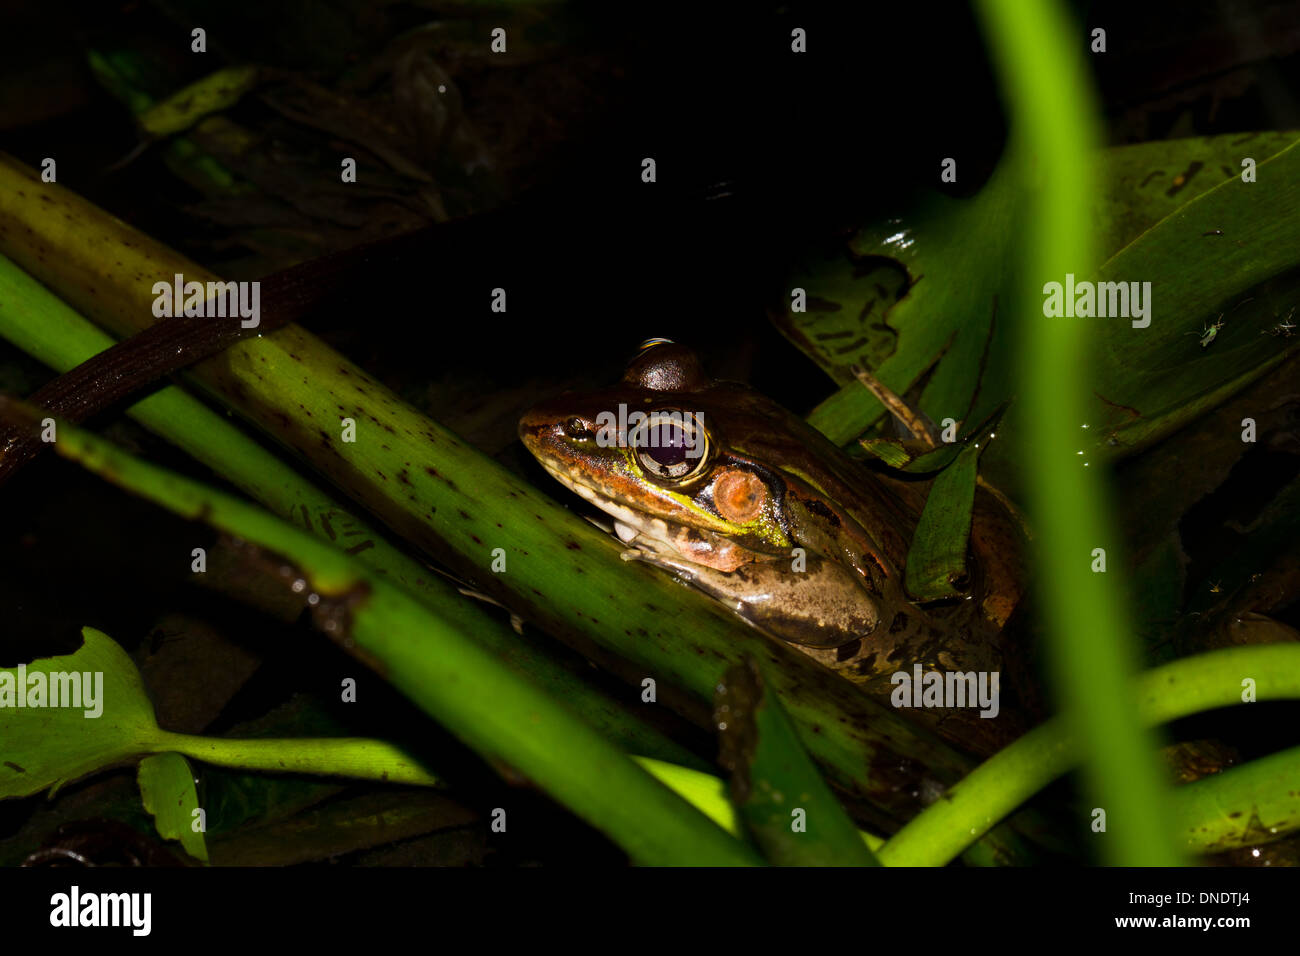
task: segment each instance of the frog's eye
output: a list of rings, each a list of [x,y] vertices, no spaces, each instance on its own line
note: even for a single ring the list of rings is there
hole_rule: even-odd
[[[708,442],[707,432],[696,416],[677,411],[651,412],[630,435],[630,444],[643,468],[653,477],[674,481],[686,480],[701,470],[707,460]]]

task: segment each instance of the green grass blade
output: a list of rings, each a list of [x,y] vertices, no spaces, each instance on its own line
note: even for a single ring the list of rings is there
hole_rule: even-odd
[[[957,585],[967,574],[966,564],[980,448],[973,444],[963,449],[934,480],[908,552],[905,573],[906,589],[916,600],[927,601],[955,597],[963,593]]]
[[[1159,772],[1151,736],[1140,725],[1132,696],[1118,691],[1131,686],[1138,661],[1126,606],[1104,573],[1092,573],[1093,550],[1103,546],[1118,560],[1099,469],[1085,470],[1076,456],[1078,424],[1087,420],[1085,384],[1079,359],[1091,319],[1051,319],[1043,316],[1043,284],[1093,272],[1095,252],[1090,208],[1096,113],[1080,51],[1085,49],[1082,32],[1067,23],[1058,5],[1048,0],[983,0],[977,5],[1017,134],[1044,174],[1040,191],[1033,196],[1023,235],[1023,279],[1014,296],[1013,319],[1023,342],[1022,397],[1032,454],[1027,463],[1032,517],[1040,537],[1039,562],[1046,618],[1052,637],[1048,645],[1063,713],[1078,727],[1085,750],[1089,797],[1107,816],[1099,854],[1118,865],[1171,865],[1180,862],[1165,807],[1167,787]]]

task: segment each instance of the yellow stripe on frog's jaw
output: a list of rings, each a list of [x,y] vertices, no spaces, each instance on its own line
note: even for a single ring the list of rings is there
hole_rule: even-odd
[[[599,487],[592,481],[595,476],[576,461],[571,462],[549,455],[538,455],[538,460],[551,475],[571,490],[621,522],[659,541],[673,543],[676,529],[688,528],[725,538],[750,535],[775,549],[788,550],[794,545],[782,527],[765,512],[750,521],[742,523],[731,522],[698,506],[690,495],[659,486],[648,479],[637,463],[633,449],[618,448],[626,473],[624,482],[606,480],[606,488]],[[657,515],[656,499],[672,501],[694,520],[690,522]],[[627,492],[617,494],[612,486],[621,483],[641,493],[647,500],[640,507]]]
[[[779,524],[772,520],[766,510],[750,521],[742,523],[733,522],[699,506],[690,495],[664,487],[651,481],[637,462],[634,450],[620,447],[620,451],[629,472],[637,477],[637,488],[671,500],[700,522],[692,527],[729,538],[744,535],[752,535],[772,547],[785,550],[793,547],[793,543]],[[686,522],[657,519],[666,524],[683,526]],[[648,509],[645,513],[648,517],[654,517]]]

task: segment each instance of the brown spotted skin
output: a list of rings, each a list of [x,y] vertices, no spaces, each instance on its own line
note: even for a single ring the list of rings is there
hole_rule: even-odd
[[[906,554],[929,484],[888,477],[854,462],[799,418],[743,384],[709,380],[692,351],[671,343],[648,347],[633,360],[617,387],[565,395],[533,407],[521,420],[519,432],[524,445],[557,479],[622,522],[632,556],[657,564],[726,605],[765,633],[798,646],[827,666],[876,692],[889,693],[889,676],[920,662],[925,669],[998,670],[997,632],[1021,593],[989,600],[985,588],[1004,584],[1007,561],[993,561],[998,580],[989,582],[980,567],[980,534],[973,534],[972,599],[947,606],[919,608],[910,601],[902,585]],[[678,482],[655,479],[627,446],[626,431],[604,447],[597,440],[602,412],[617,415],[620,404],[630,411],[679,411],[699,416],[709,437],[709,454],[690,475]]]

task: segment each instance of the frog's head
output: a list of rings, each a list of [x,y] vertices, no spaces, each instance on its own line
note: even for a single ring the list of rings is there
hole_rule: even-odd
[[[745,550],[776,554],[792,546],[781,514],[783,482],[767,468],[731,453],[726,431],[732,386],[709,379],[692,350],[662,339],[645,342],[617,386],[592,392],[564,395],[531,408],[522,418],[518,431],[525,446],[556,479],[615,518],[615,528],[625,541],[650,539],[710,566],[729,570],[740,563]]]

